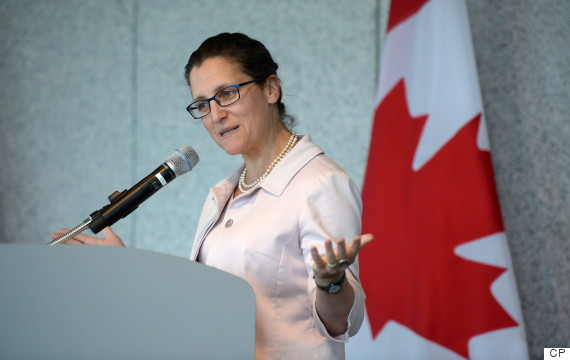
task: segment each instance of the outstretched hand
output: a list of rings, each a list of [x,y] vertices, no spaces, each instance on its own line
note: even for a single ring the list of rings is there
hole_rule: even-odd
[[[125,245],[122,241],[120,237],[109,227],[105,227],[102,231],[105,238],[100,238],[84,234],[80,234],[76,235],[65,242],[65,244],[86,245],[95,245],[116,246],[120,246],[125,247]],[[71,230],[63,228],[61,228],[51,235],[51,238],[54,240]]]
[[[331,239],[325,240],[325,248],[326,254],[322,257],[314,245],[311,249],[311,253],[314,263],[313,268],[316,284],[324,286],[340,279],[346,268],[354,262],[360,250],[374,239],[373,234],[365,234],[354,237],[352,243],[347,246],[344,238],[341,238],[336,241],[336,249],[333,248],[333,244]]]

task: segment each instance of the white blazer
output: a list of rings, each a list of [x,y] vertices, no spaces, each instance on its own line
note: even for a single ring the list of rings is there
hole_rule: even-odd
[[[252,191],[231,199],[244,165],[212,188],[204,204],[190,258],[241,277],[251,285],[256,297],[256,359],[344,359],[344,343],[359,330],[363,319],[365,295],[358,279],[358,263],[351,264],[346,278],[355,290],[355,300],[348,319],[349,328],[346,333],[334,338],[328,334],[315,309],[316,287],[313,277],[310,249],[315,244],[324,255],[324,240],[345,237],[349,243],[361,230],[361,199],[357,187],[345,172],[324,154],[323,150],[313,143],[309,135],[305,135],[265,179]]]

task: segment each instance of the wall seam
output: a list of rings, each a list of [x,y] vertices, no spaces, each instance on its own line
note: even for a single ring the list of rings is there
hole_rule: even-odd
[[[131,176],[134,182],[136,181],[138,172],[138,163],[137,159],[138,143],[138,61],[138,26],[139,4],[139,0],[134,0],[133,4],[132,19],[131,23],[132,41],[131,56],[132,56],[131,79],[131,134],[132,138],[131,153],[132,172]],[[136,236],[137,220],[138,216],[132,213],[129,243],[135,248],[137,240]]]

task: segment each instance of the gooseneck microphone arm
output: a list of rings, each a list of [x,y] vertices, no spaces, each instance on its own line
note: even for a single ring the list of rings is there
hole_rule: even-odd
[[[92,220],[90,216],[89,218],[85,219],[82,223],[66,233],[56,239],[55,239],[48,243],[48,245],[56,245],[62,243],[64,243],[70,239],[86,230],[89,226]]]
[[[110,203],[102,208],[90,214],[90,216],[79,225],[56,239],[47,244],[52,245],[63,243],[89,228],[93,233],[97,234],[104,228],[112,225],[122,218],[124,218],[137,209],[139,205],[150,197],[159,190],[178,176],[190,171],[198,163],[199,158],[195,151],[189,146],[184,146],[173,153],[168,160],[157,168],[149,175],[140,181],[130,189],[120,192],[116,191],[109,196]]]

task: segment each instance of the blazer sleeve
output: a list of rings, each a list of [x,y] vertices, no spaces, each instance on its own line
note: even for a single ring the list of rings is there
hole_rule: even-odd
[[[321,333],[330,340],[344,342],[348,341],[349,336],[355,335],[363,322],[365,295],[359,280],[359,268],[357,259],[349,268],[347,274],[347,279],[353,287],[355,294],[354,302],[347,320],[348,324],[348,329],[346,333],[333,337],[328,333],[317,313],[315,304],[317,288],[313,276],[312,266],[313,262],[310,251],[312,246],[316,246],[321,254],[325,253],[324,243],[326,239],[337,239],[343,236],[349,244],[353,237],[361,233],[361,218],[362,204],[360,194],[355,184],[345,172],[334,170],[325,173],[317,178],[311,185],[303,204],[300,219],[300,244],[307,269],[307,287],[310,297],[314,321]]]

